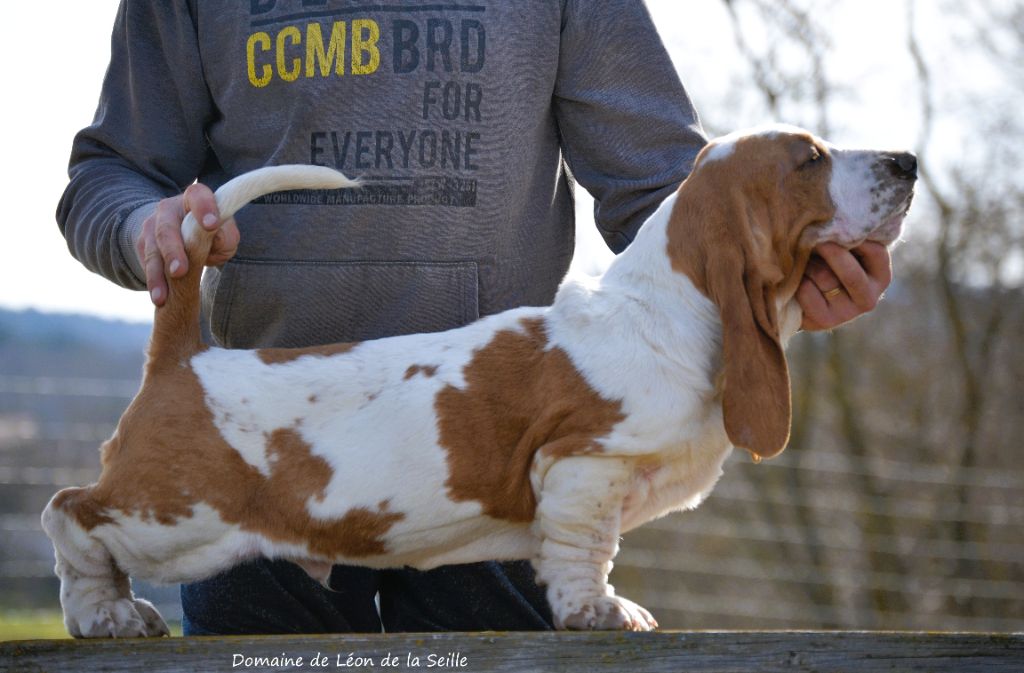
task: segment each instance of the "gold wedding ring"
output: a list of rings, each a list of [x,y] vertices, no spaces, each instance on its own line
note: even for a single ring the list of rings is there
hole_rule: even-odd
[[[825,292],[824,293],[825,298],[830,299],[835,297],[842,292],[842,287],[837,287],[832,289]]]

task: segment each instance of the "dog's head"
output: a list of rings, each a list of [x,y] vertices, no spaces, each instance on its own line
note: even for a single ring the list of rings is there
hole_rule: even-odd
[[[870,239],[888,245],[897,239],[913,193],[917,161],[913,154],[837,148],[801,129],[779,126],[732,134],[711,142],[699,155],[689,178],[681,186],[668,228],[669,254],[674,271],[687,274],[697,287],[718,306],[722,322],[723,374],[723,410],[729,441],[759,457],[771,457],[780,452],[788,441],[791,415],[789,377],[780,339],[779,307],[793,299],[815,245],[829,240],[850,248]]]

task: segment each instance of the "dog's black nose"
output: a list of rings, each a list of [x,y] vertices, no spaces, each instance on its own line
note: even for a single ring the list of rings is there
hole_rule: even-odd
[[[892,155],[893,163],[893,171],[896,176],[907,179],[917,179],[917,158],[913,153],[905,152]]]

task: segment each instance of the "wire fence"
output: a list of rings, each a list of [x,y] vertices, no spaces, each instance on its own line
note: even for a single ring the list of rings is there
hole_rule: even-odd
[[[777,460],[754,466],[743,456],[735,455],[708,501],[695,511],[670,515],[626,535],[611,579],[620,592],[654,610],[664,628],[886,628],[1020,631],[1024,620],[1024,469],[946,466],[905,457],[857,459],[827,450],[785,453]],[[57,588],[49,542],[40,528],[39,512],[52,493],[63,487],[91,483],[99,475],[98,445],[113,432],[118,411],[137,389],[138,380],[0,375],[0,573],[0,607],[57,607]],[[180,615],[175,587],[144,587],[139,592],[154,598],[172,619]],[[882,487],[870,494],[857,490],[860,478],[869,478]]]

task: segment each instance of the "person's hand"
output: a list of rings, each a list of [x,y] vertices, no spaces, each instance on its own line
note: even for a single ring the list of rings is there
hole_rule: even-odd
[[[834,243],[823,243],[815,249],[797,293],[796,298],[804,313],[802,330],[829,330],[870,311],[875,307],[892,280],[891,260],[887,249],[884,245],[874,242],[866,242],[849,251]]]
[[[162,307],[168,295],[167,278],[179,278],[187,272],[189,262],[185,253],[181,230],[181,224],[187,212],[192,212],[201,226],[208,231],[216,231],[211,250],[206,262],[206,266],[218,266],[228,261],[236,252],[241,237],[233,217],[221,223],[213,192],[204,185],[196,183],[188,187],[183,194],[160,201],[152,215],[144,220],[141,233],[135,245],[135,250],[145,272],[145,278],[152,302]]]

